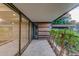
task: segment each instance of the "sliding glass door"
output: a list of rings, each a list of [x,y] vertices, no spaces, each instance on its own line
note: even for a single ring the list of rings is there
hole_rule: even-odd
[[[19,11],[15,8],[12,8],[13,7],[9,5],[9,7],[7,4],[7,6],[3,4],[0,4],[0,57],[1,55],[4,56],[17,55],[17,54],[21,55],[22,52],[29,43],[31,40],[31,35],[32,23]],[[10,6],[11,8],[9,8]]]
[[[0,4],[0,56],[3,55],[14,55],[18,52],[19,48],[18,50],[19,46],[19,14],[15,12],[3,4]]]
[[[29,25],[29,21],[23,16],[22,15],[21,26],[21,49],[23,49],[26,45],[26,43],[27,45],[29,40],[28,37]]]

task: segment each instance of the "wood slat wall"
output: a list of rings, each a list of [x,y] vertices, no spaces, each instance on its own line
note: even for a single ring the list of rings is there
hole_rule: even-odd
[[[49,35],[49,29],[50,23],[47,22],[43,23],[45,22],[36,23],[38,24],[38,37],[41,38],[39,37],[47,38]]]

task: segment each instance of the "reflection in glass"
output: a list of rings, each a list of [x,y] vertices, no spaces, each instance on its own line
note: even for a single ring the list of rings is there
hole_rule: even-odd
[[[23,17],[22,16],[21,28],[21,49],[23,49],[28,42],[28,24],[29,26],[28,20]]]
[[[14,55],[18,52],[19,48],[18,50],[19,47],[19,43],[18,45],[19,41],[19,15],[15,12],[3,4],[0,4],[0,55]]]

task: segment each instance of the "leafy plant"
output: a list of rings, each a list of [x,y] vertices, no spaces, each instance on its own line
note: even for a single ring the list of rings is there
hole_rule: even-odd
[[[50,34],[54,36],[55,37],[54,40],[55,38],[55,43],[60,46],[61,46],[62,39],[61,41],[62,37],[61,39],[62,33],[64,34],[63,40],[64,39],[63,43],[64,41],[64,48],[71,52],[75,52],[79,51],[79,34],[76,32],[70,29],[51,29]]]

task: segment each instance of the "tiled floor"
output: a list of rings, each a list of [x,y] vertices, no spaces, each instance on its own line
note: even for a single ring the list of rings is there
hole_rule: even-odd
[[[55,53],[54,52],[50,46],[47,40],[33,40],[29,46],[27,48],[22,55],[23,56],[55,56]]]

